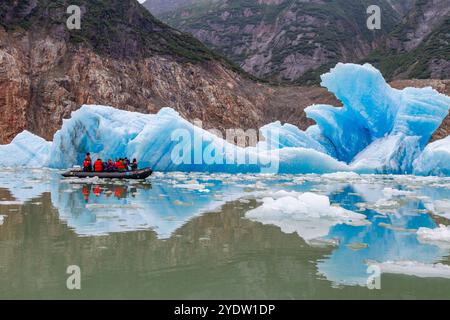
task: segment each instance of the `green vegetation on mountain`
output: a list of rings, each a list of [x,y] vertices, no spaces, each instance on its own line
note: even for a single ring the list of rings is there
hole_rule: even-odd
[[[416,78],[420,79],[435,78],[450,78],[450,12],[443,15],[442,19],[437,19],[433,26],[429,27],[430,31],[418,45],[408,48],[403,45],[390,45],[390,43],[397,43],[404,44],[416,39],[414,33],[417,26],[425,24],[421,19],[427,12],[429,1],[425,0],[418,0],[415,8],[410,14],[403,24],[400,25],[390,34],[387,42],[372,53],[365,61],[369,62],[380,68],[385,75],[389,78]]]
[[[25,0],[21,1],[5,0],[0,5],[0,24],[7,30],[21,31],[34,30],[45,30],[59,37],[63,37],[75,45],[80,44],[91,46],[98,54],[115,58],[130,58],[147,57],[155,55],[166,55],[173,56],[186,61],[195,62],[214,60],[218,60],[234,70],[241,72],[242,70],[233,63],[209,49],[198,40],[186,33],[181,32],[170,27],[155,18],[135,0]],[[71,5],[76,5],[80,7],[82,12],[81,29],[67,31],[66,22],[69,16],[66,9]]]
[[[178,29],[191,33],[209,47],[229,58],[250,73],[270,81],[315,84],[319,82],[320,75],[338,62],[370,62],[376,65],[391,79],[408,77],[425,78],[450,78],[449,41],[449,9],[448,0],[309,0],[304,1],[284,0],[204,0],[195,2],[188,0],[171,0],[162,5],[155,3],[146,7],[162,8],[158,14],[159,18]],[[373,31],[366,28],[367,8],[371,5],[381,6],[382,29]]]
[[[331,65],[339,61],[355,61],[363,58],[371,52],[380,38],[394,29],[401,17],[386,0],[360,0],[356,1],[340,0],[283,1],[277,2],[250,0],[208,0],[186,5],[184,0],[182,6],[161,14],[160,18],[169,24],[184,31],[192,33],[210,47],[239,64],[247,71],[263,78],[278,82],[290,82],[294,81],[309,82],[309,76],[317,69],[324,65]],[[383,13],[383,29],[374,31],[367,28],[367,8],[374,4],[379,5]]]

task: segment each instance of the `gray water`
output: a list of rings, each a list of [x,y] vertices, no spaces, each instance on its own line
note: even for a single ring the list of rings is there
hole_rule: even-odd
[[[397,176],[357,176],[352,179],[317,175],[297,176],[183,174],[185,173],[157,174],[146,181],[132,182],[93,179],[89,180],[61,179],[58,171],[35,170],[27,173],[3,169],[0,180],[0,215],[4,216],[0,229],[0,299],[33,298],[82,299],[309,299],[450,298],[450,282],[444,265],[450,265],[446,243],[423,243],[415,233],[420,227],[435,228],[440,224],[447,225],[450,213],[446,205],[450,195],[450,180],[443,178],[426,178]],[[308,191],[328,196],[332,205],[366,215],[368,224],[360,225],[337,223],[327,224],[326,235],[311,239],[310,230],[323,230],[323,218],[294,219],[282,212],[274,212],[275,217],[281,216],[279,222],[263,223],[247,218],[246,213],[261,206],[263,198],[273,196],[277,190],[300,193]],[[381,289],[370,290],[366,285],[370,261],[381,263],[389,261],[408,261],[412,265],[404,272],[381,274]],[[81,290],[69,290],[66,285],[69,265],[79,266],[81,273]],[[430,266],[443,263],[430,277],[420,266]],[[408,191],[392,197],[388,190]]]

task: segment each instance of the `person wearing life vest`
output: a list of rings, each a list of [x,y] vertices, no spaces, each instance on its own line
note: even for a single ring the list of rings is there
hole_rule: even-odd
[[[103,163],[101,159],[97,159],[94,163],[94,171],[97,172],[102,172],[103,170]]]
[[[110,159],[109,158],[107,162],[105,162],[105,171],[112,172],[114,172],[116,170],[114,162]]]
[[[136,158],[134,158],[130,166],[132,171],[136,171],[138,168],[138,164]]]
[[[126,169],[122,159],[120,157],[120,159],[116,161],[116,169],[120,172],[126,171]]]
[[[126,157],[125,158],[123,161],[123,162],[125,166],[126,171],[129,171],[130,164],[130,160]]]
[[[83,164],[83,171],[87,172],[91,172],[92,170],[92,161],[90,155],[90,153],[86,153],[86,155]]]

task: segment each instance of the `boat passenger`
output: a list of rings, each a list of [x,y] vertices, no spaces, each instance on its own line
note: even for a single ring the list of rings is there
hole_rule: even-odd
[[[94,171],[97,172],[102,172],[104,168],[103,167],[103,163],[101,159],[97,159],[94,164]]]
[[[105,171],[112,172],[114,172],[116,170],[114,162],[110,159],[108,159],[108,161],[106,163],[105,167]]]
[[[92,161],[90,155],[90,153],[86,153],[86,155],[83,164],[83,171],[88,172],[92,172]]]
[[[126,156],[124,160],[124,164],[127,172],[128,170],[129,172],[130,165],[130,161]]]
[[[117,171],[122,172],[126,171],[125,164],[124,166],[123,159],[121,158],[117,161],[116,162],[116,167]]]
[[[138,168],[138,164],[136,158],[134,158],[130,166],[132,171],[136,171]]]

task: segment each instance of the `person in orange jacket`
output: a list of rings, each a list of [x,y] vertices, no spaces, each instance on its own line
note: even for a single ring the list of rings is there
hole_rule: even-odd
[[[116,161],[116,168],[119,172],[124,171],[125,171],[125,166],[122,159],[120,157],[120,159]]]
[[[101,159],[97,159],[94,163],[94,171],[97,172],[102,172],[103,170],[103,163]]]

